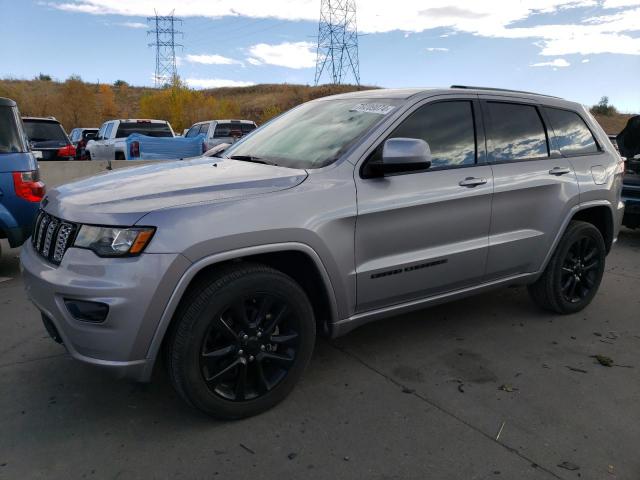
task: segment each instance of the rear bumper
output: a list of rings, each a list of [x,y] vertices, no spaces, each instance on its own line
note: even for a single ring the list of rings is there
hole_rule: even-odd
[[[146,357],[150,344],[167,301],[178,279],[190,263],[179,254],[144,254],[136,258],[111,259],[98,257],[91,251],[73,248],[67,251],[59,268],[50,264],[35,252],[30,242],[26,242],[21,251],[21,262],[27,295],[51,325],[46,329],[53,336],[51,326],[72,357],[83,362],[107,369],[117,376],[146,382],[150,378],[154,359]],[[99,302],[109,305],[109,312],[103,323],[92,323],[74,318],[65,305],[65,299]]]

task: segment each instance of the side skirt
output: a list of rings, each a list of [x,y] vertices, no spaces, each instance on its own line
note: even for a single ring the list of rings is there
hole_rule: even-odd
[[[332,338],[342,336],[356,328],[376,320],[382,319],[418,310],[474,295],[503,286],[516,284],[519,285],[525,285],[534,282],[538,277],[540,272],[520,274],[466,288],[432,296],[414,300],[369,311],[358,313],[334,323],[331,328]]]

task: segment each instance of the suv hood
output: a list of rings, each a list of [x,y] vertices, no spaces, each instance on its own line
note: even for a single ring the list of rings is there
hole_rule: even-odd
[[[113,171],[64,185],[51,190],[43,202],[46,211],[65,220],[83,223],[121,225],[133,225],[144,215],[155,210],[193,203],[214,202],[243,198],[291,188],[303,182],[307,176],[307,171],[227,159],[200,157],[194,160],[159,163]]]

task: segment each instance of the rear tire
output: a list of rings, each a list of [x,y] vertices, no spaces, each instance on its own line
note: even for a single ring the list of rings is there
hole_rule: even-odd
[[[606,247],[601,233],[594,225],[581,221],[572,221],[560,241],[542,276],[533,284],[528,287],[529,292],[534,302],[544,309],[563,314],[569,314],[577,312],[585,308],[592,300],[596,293],[601,282],[604,271],[606,251]]]
[[[311,305],[305,293],[295,281],[281,272],[259,264],[235,264],[223,268],[212,277],[203,279],[190,288],[176,313],[166,344],[166,353],[168,373],[174,387],[186,402],[205,413],[223,419],[235,419],[252,416],[264,412],[277,404],[288,395],[302,375],[311,357],[315,341],[315,322]]]

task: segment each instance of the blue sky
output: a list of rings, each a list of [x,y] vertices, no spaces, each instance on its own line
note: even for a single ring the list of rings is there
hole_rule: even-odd
[[[621,111],[640,112],[640,0],[429,0],[358,0],[360,75],[362,84],[392,87],[468,84],[538,91],[592,104],[605,94]],[[155,62],[154,50],[148,46],[146,15],[166,14],[174,8],[183,20],[184,48],[178,50],[180,76],[195,88],[260,83],[314,83],[315,39],[321,0],[183,0],[172,2],[165,0],[0,0],[0,16],[4,21],[0,34],[0,77],[31,78],[41,72],[62,80],[75,73],[88,81],[112,82],[119,78],[136,85],[152,85]]]

